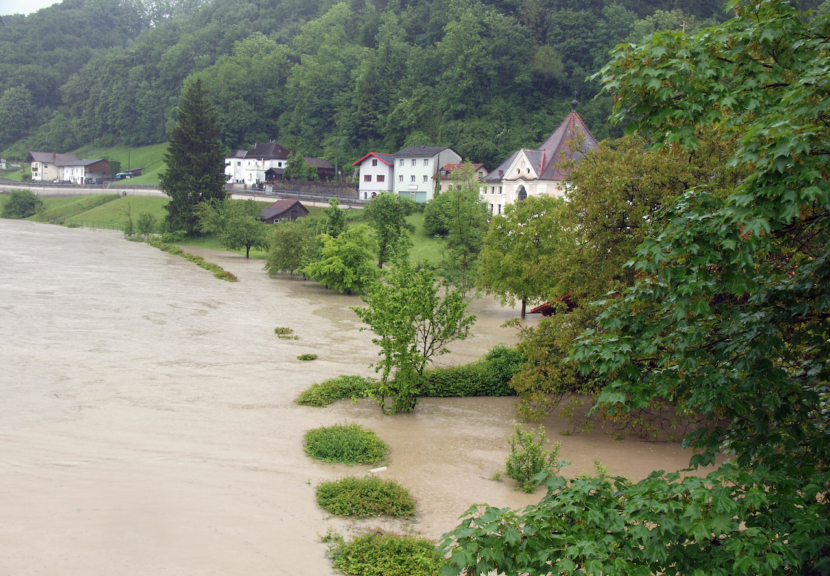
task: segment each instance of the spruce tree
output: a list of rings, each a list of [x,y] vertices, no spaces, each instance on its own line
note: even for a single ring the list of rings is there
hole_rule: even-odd
[[[224,150],[219,141],[220,129],[215,110],[208,101],[200,79],[185,88],[176,115],[177,123],[170,137],[168,149],[164,157],[168,170],[159,176],[161,188],[172,200],[166,205],[168,229],[183,230],[191,235],[197,228],[198,220],[192,209],[199,203],[216,199],[222,200],[225,196]]]

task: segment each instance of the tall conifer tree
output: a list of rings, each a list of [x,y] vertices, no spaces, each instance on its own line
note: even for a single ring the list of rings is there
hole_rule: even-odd
[[[167,171],[160,176],[160,186],[171,199],[166,208],[168,212],[167,220],[169,228],[176,230],[185,230],[189,235],[196,230],[199,221],[192,210],[197,204],[214,199],[222,200],[225,196],[224,151],[219,141],[220,129],[215,110],[207,99],[200,79],[188,86],[182,96],[177,112],[177,124],[172,133],[164,158],[167,164]]]

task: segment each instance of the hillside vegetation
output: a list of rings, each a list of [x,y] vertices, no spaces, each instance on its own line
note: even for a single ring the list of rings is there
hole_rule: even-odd
[[[606,62],[608,52],[616,43],[639,40],[656,30],[685,28],[688,32],[727,17],[721,0],[680,3],[671,0],[565,1],[541,0],[356,0],[347,4],[326,0],[183,0],[163,3],[132,0],[67,0],[29,16],[4,17],[0,29],[0,147],[6,156],[18,158],[31,149],[95,152],[117,145],[134,147],[165,142],[175,119],[175,111],[183,85],[201,77],[223,121],[222,141],[229,150],[276,138],[290,149],[343,164],[354,161],[370,149],[392,151],[408,145],[433,144],[450,145],[467,158],[495,166],[518,147],[537,145],[568,113],[574,89],[579,93],[580,113],[598,138],[620,133],[606,122],[612,106],[609,97],[594,99],[599,83],[585,79]]]

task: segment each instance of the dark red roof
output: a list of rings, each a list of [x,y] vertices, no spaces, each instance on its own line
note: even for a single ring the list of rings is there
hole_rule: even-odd
[[[306,208],[297,200],[283,199],[277,201],[262,211],[260,217],[264,219],[271,218],[289,210],[296,204],[299,204],[304,210]]]

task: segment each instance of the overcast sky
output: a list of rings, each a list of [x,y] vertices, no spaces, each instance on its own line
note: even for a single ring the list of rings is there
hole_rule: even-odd
[[[0,15],[21,14],[29,14],[43,8],[59,2],[61,0],[0,0]]]

